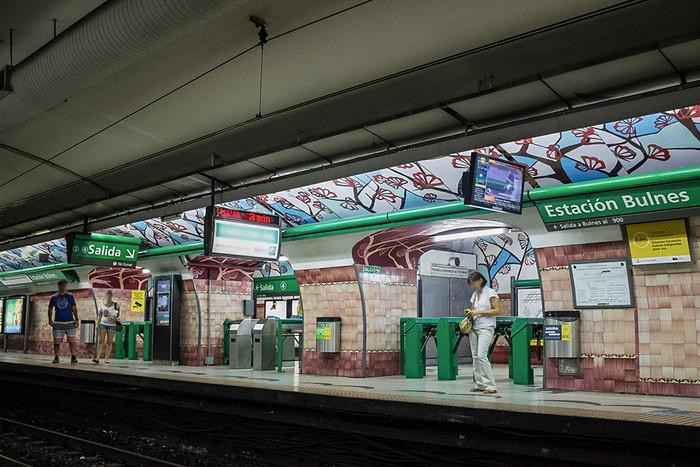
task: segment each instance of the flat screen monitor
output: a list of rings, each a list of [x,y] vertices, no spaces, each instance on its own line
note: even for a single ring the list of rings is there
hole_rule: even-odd
[[[28,296],[20,296],[5,297],[3,300],[2,327],[2,332],[5,334],[24,334],[24,325],[28,300]]]
[[[279,257],[281,234],[279,226],[279,217],[215,207],[214,209],[208,207],[205,222],[205,254],[212,256],[222,256],[248,259],[271,260],[277,260]]]
[[[495,211],[521,214],[525,171],[525,166],[520,164],[506,161],[477,153],[472,153],[471,158],[470,171],[465,173],[462,180],[462,189],[466,205]]]

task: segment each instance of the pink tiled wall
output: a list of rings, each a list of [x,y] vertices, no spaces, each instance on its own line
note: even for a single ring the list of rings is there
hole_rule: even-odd
[[[53,355],[52,329],[48,326],[48,317],[47,312],[49,300],[53,293],[43,293],[31,295],[29,309],[30,317],[28,347],[28,352],[46,355]],[[70,290],[75,297],[80,320],[96,320],[95,302],[90,289]],[[113,293],[113,300],[119,303],[121,311],[120,316],[120,321],[144,321],[144,313],[131,313],[131,290],[111,289]],[[95,348],[94,344],[79,344],[80,334],[77,338],[78,344],[78,357],[83,358],[94,358]],[[8,336],[8,349],[14,351],[22,351],[23,336],[17,336]],[[103,303],[104,295],[104,289],[95,290],[97,304]],[[70,356],[68,344],[64,341],[61,347],[61,356]],[[140,350],[140,342],[137,350]]]
[[[700,381],[698,377],[698,362],[700,322],[698,307],[700,303],[700,290],[691,285],[700,278],[700,267],[695,264],[687,266],[670,265],[635,267],[633,271],[634,291],[637,308],[619,309],[581,310],[581,373],[579,377],[557,376],[555,361],[548,362],[546,384],[548,388],[596,390],[614,392],[631,392],[688,395],[700,395]],[[620,241],[580,245],[571,245],[538,249],[537,254],[546,310],[573,310],[573,297],[568,265],[569,261],[629,257],[627,243]],[[690,234],[694,249],[698,249],[698,234],[700,223],[695,217]]]
[[[315,336],[316,317],[337,316],[342,317],[341,350],[340,354],[322,354],[315,352],[315,339],[305,339],[303,369],[305,373],[362,377],[362,300],[357,276],[353,266],[299,271],[296,272],[304,305],[305,336]],[[380,273],[360,273],[365,302],[365,310],[367,322],[367,359],[366,376],[377,376],[399,374],[399,318],[407,316],[416,316],[417,306],[416,271],[394,268],[382,268]]]
[[[227,319],[243,319],[243,301],[251,298],[252,288],[252,282],[248,280],[240,281],[233,281],[213,280],[209,281],[211,304],[209,312],[209,327],[211,334],[207,337],[207,280],[203,279],[182,281],[182,291],[180,337],[181,356],[180,363],[184,365],[202,365],[207,354],[207,338],[210,345],[210,355],[214,355],[214,364],[219,365],[223,364],[223,321]],[[197,361],[197,306],[194,288],[195,286],[199,295],[202,319],[202,338],[200,350],[200,361]]]

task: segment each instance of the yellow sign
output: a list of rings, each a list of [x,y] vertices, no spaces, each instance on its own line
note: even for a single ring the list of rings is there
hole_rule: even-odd
[[[131,312],[144,312],[145,306],[146,295],[144,290],[132,290],[131,297]]]
[[[571,324],[562,324],[561,327],[561,340],[564,341],[571,341]]]
[[[323,339],[326,340],[331,340],[331,328],[329,327],[325,327],[323,330]]]
[[[626,226],[629,247],[633,265],[640,265],[691,262],[690,250],[686,228],[685,219],[677,220],[661,221],[639,224],[630,224]]]

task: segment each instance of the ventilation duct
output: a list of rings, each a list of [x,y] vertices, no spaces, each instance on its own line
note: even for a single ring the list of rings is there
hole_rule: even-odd
[[[105,3],[12,69],[9,78],[9,85],[12,91],[0,99],[0,130],[29,118],[42,111],[52,108],[65,99],[101,81],[176,39],[194,30],[210,20],[245,4],[247,0],[113,0]]]

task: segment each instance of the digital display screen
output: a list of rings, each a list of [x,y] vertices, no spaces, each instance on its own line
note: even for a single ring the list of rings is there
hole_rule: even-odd
[[[205,255],[222,256],[248,259],[271,260],[277,260],[279,256],[281,236],[279,217],[218,207],[214,209],[208,208],[205,223]]]
[[[20,296],[16,297],[6,297],[3,302],[2,332],[6,334],[22,334],[24,325],[25,312],[27,300],[27,296]]]
[[[522,210],[522,200],[524,181],[524,166],[519,164],[506,161],[476,153],[472,153],[469,173],[465,173],[463,179],[463,193],[465,200],[465,204],[480,208],[503,212],[520,214]]]
[[[157,283],[157,292],[170,292],[170,281],[168,280],[158,280]]]
[[[279,217],[271,215],[263,214],[252,212],[236,210],[222,207],[215,207],[215,217],[259,223],[279,225]]]
[[[156,325],[161,326],[168,326],[170,322],[170,293],[157,293],[156,314]],[[169,284],[169,281],[165,283]]]

